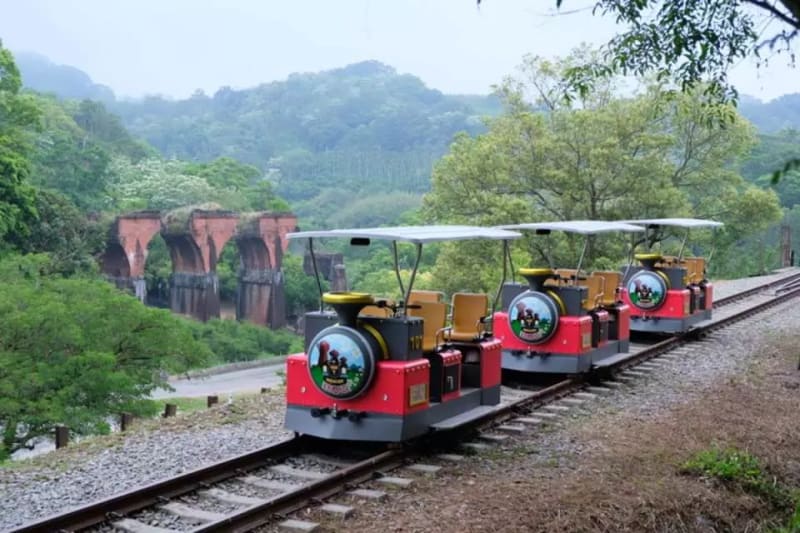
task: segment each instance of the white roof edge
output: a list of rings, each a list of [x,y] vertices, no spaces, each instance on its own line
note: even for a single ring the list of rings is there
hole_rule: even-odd
[[[723,226],[723,223],[707,219],[685,218],[661,218],[659,219],[625,220],[623,222],[635,225],[646,226],[655,225],[688,228],[719,227]]]
[[[488,227],[451,225],[437,225],[435,226],[403,226],[397,227],[320,230],[290,233],[286,236],[290,239],[307,238],[365,238],[381,240],[401,241],[415,243],[478,239],[507,240],[521,238],[521,233]]]
[[[587,235],[609,232],[643,232],[644,228],[639,225],[634,225],[619,221],[583,220],[577,221],[560,221],[550,222],[528,223],[505,225],[497,226],[502,229],[513,230],[542,230],[559,231]]]

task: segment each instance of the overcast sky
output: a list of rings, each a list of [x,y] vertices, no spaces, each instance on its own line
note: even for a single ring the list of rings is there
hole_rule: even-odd
[[[87,72],[95,81],[109,86],[120,96],[155,94],[186,97],[199,87],[211,95],[222,85],[242,88],[285,78],[292,72],[331,69],[362,60],[375,59],[422,78],[428,85],[448,93],[483,93],[512,71],[526,53],[548,56],[564,55],[582,41],[600,44],[617,32],[612,18],[593,17],[588,9],[575,14],[554,16],[555,0],[485,0],[480,9],[470,0],[0,0],[0,38],[9,49],[39,52],[57,63],[73,65]],[[741,92],[766,100],[800,90],[800,70],[788,67],[785,57],[774,58],[769,68],[756,69],[755,60],[746,59],[736,67],[731,77]],[[564,3],[569,10],[591,5],[587,0],[569,0]]]

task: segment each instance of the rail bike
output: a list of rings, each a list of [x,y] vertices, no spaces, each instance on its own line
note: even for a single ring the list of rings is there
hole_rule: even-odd
[[[587,273],[581,269],[591,237],[604,233],[640,233],[645,230],[640,226],[616,222],[594,221],[556,222],[519,224],[499,226],[503,229],[534,231],[536,235],[546,235],[558,231],[584,236],[584,247],[575,269],[533,268],[521,268],[518,272],[528,283],[509,282],[503,285],[501,310],[494,314],[494,332],[502,344],[502,369],[507,370],[547,374],[573,374],[586,372],[605,359],[628,351],[629,340],[630,306],[622,300],[622,274],[617,271],[598,271]]]
[[[634,254],[639,265],[629,267],[624,274],[623,301],[631,307],[631,330],[641,332],[673,333],[686,332],[700,322],[711,318],[713,305],[713,286],[706,276],[707,259],[700,257],[687,257],[683,255],[691,229],[715,228],[722,227],[722,223],[709,220],[685,218],[664,218],[662,219],[630,220],[625,222],[642,227],[646,230],[645,241],[650,247],[671,237],[669,230],[686,230],[677,255],[665,255],[657,251],[650,251]]]
[[[320,293],[320,309],[305,314],[305,352],[287,357],[285,427],[298,433],[339,440],[399,442],[436,430],[449,430],[486,414],[500,401],[501,365],[501,343],[492,336],[490,302],[487,294],[457,293],[452,296],[450,322],[442,292],[412,290],[424,244],[471,239],[501,240],[506,256],[509,241],[521,237],[519,233],[501,229],[465,226],[420,226],[405,227],[298,232],[288,234],[289,239],[306,238]],[[402,298],[397,302],[358,292],[323,292],[314,254],[314,239],[349,238],[352,245],[368,245],[374,240],[391,241],[395,270]],[[406,286],[399,273],[397,242],[412,243],[416,248],[416,261]]]

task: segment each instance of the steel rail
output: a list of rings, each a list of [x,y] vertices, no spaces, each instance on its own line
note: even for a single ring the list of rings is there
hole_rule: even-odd
[[[24,525],[12,532],[43,532],[80,530],[123,517],[129,514],[239,475],[274,461],[312,449],[318,440],[308,437],[300,436],[251,452],[116,495],[108,498]],[[402,464],[403,460],[422,446],[420,441],[405,448],[387,450],[337,471],[320,480],[305,484],[295,490],[278,495],[264,502],[231,514],[220,520],[195,528],[195,532],[234,531],[247,531],[271,521],[276,515],[289,513],[313,501],[326,498],[341,491],[345,485],[363,482],[382,471],[390,470]],[[650,359],[692,339],[694,335],[721,327],[800,295],[800,273],[778,279],[718,300],[715,306],[724,306],[777,286],[782,294],[685,333],[669,337],[606,368],[604,372],[613,373]],[[518,414],[551,403],[586,386],[586,376],[577,376],[563,380],[506,405],[501,406],[471,423],[468,428],[458,428],[449,434],[465,429],[474,430],[494,425]]]
[[[70,510],[65,513],[51,516],[22,526],[11,531],[16,533],[66,531],[84,529],[104,522],[110,518],[121,517],[132,512],[157,504],[163,500],[181,495],[203,488],[209,484],[225,480],[238,475],[242,472],[254,469],[270,461],[294,454],[308,446],[309,441],[308,437],[295,437],[264,448],[210,465],[198,468],[185,473],[125,492]]]

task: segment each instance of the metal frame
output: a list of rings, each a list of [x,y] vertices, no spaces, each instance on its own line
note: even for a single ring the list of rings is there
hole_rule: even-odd
[[[678,254],[678,260],[682,259],[685,246],[691,229],[702,228],[712,228],[713,232],[718,228],[723,226],[723,223],[707,219],[683,218],[661,218],[657,219],[627,220],[621,221],[627,224],[636,225],[643,227],[645,231],[650,230],[656,231],[665,226],[682,228],[686,230]],[[664,241],[664,237],[656,239],[654,233],[652,242],[648,249],[656,242]],[[712,249],[709,253],[707,264],[709,263],[716,247],[712,244]],[[647,241],[647,234],[645,234],[645,244]]]
[[[527,223],[504,225],[498,226],[499,229],[512,230],[524,230],[545,231],[549,232],[558,231],[583,235],[586,237],[576,270],[579,273],[588,248],[590,236],[602,233],[617,232],[627,232],[631,233],[642,232],[646,232],[646,229],[638,225],[631,224],[621,221],[577,220],[579,221],[564,221],[533,223]],[[548,258],[551,267],[554,267],[552,258]]]
[[[391,241],[395,272],[401,293],[403,297],[401,315],[405,313],[421,259],[423,243],[478,239],[503,240],[503,277],[500,287],[504,284],[506,275],[505,257],[510,255],[508,248],[508,241],[522,237],[520,233],[497,228],[456,225],[432,225],[430,226],[406,226],[375,228],[320,230],[288,233],[287,238],[291,239],[306,238],[309,242],[309,250],[320,296],[320,312],[323,307],[322,297],[323,293],[322,285],[313,249],[313,239],[318,238],[359,238]],[[415,245],[416,255],[411,275],[407,287],[404,286],[400,273],[397,242],[408,242]],[[499,290],[493,302],[492,314],[497,303],[500,293]]]

